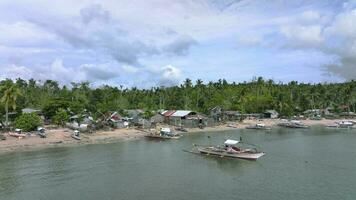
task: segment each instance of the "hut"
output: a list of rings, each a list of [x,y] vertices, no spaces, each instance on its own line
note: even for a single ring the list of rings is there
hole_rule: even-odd
[[[164,116],[158,113],[156,114],[150,118],[150,122],[153,124],[163,123],[164,121]]]
[[[279,117],[279,113],[275,110],[267,110],[263,113],[265,118],[276,119]]]
[[[223,118],[223,109],[221,107],[217,106],[211,109],[210,110],[210,117],[214,119],[216,121],[221,121]]]

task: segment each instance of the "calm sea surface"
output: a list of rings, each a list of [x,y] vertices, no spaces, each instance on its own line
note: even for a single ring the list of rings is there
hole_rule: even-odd
[[[111,144],[88,145],[84,146],[59,148],[30,152],[22,152],[0,155],[0,200],[66,200],[70,199],[103,200],[107,199],[130,200],[138,199],[153,200],[169,199],[190,200],[252,199],[275,200],[279,199],[296,200],[315,200],[356,199],[356,130],[334,130],[314,127],[309,130],[293,129],[275,129],[271,131],[240,130],[216,133],[206,133],[187,135],[178,140],[160,142],[147,140],[128,141]],[[239,139],[240,135],[246,143],[256,144],[268,154],[256,162],[203,156],[183,152],[182,149],[191,149],[192,143],[201,144],[221,144],[226,138]]]

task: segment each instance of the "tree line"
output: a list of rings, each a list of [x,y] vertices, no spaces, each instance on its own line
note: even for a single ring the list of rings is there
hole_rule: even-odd
[[[207,114],[212,107],[219,106],[226,110],[236,110],[242,113],[260,113],[268,109],[274,109],[284,116],[290,116],[299,114],[308,109],[331,108],[336,112],[351,111],[356,112],[356,82],[352,81],[340,83],[324,83],[312,84],[293,81],[285,83],[268,80],[259,77],[247,82],[238,83],[234,82],[230,83],[223,79],[213,82],[204,83],[199,78],[194,84],[190,79],[186,79],[182,84],[169,87],[153,87],[149,89],[128,88],[105,85],[95,88],[90,87],[90,82],[73,83],[69,86],[62,86],[54,80],[48,80],[40,82],[33,79],[27,80],[20,79],[12,80],[8,79],[0,81],[0,113],[3,117],[2,121],[6,121],[6,113],[13,113],[10,118],[20,114],[22,109],[27,107],[41,109],[47,118],[52,118],[57,112],[79,113],[90,112],[95,118],[108,111],[121,111],[128,109],[156,110],[161,109],[187,109]]]

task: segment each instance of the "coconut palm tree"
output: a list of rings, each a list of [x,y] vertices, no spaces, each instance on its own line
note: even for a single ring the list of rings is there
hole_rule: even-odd
[[[21,95],[21,92],[17,85],[15,84],[11,81],[12,82],[9,82],[0,88],[0,89],[3,93],[3,95],[1,99],[1,102],[5,104],[6,119],[5,123],[5,127],[8,127],[9,123],[8,119],[9,111],[9,107],[11,107],[14,111],[16,108],[16,103],[17,97]]]

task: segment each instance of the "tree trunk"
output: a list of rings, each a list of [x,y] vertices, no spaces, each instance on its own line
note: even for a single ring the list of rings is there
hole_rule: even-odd
[[[8,120],[8,103],[6,103],[5,106],[6,116],[5,123],[5,127],[8,128],[9,121]]]

